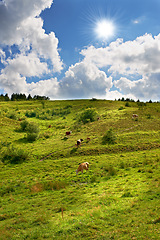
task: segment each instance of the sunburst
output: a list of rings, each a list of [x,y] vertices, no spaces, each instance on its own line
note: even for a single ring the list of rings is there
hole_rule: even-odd
[[[97,21],[95,25],[95,33],[98,39],[107,40],[112,37],[114,36],[115,32],[115,27],[113,21],[105,19],[100,19],[102,20]]]

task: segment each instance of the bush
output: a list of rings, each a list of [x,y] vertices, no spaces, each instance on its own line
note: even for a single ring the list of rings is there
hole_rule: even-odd
[[[128,103],[130,102],[126,102],[125,106],[127,107],[131,107],[132,106]]]
[[[39,133],[40,131],[39,127],[36,123],[32,122],[28,123],[28,124],[26,128],[27,134],[27,140],[30,141],[34,141],[39,137]]]
[[[26,131],[28,124],[29,124],[27,120],[25,120],[20,123],[21,129],[21,131]]]
[[[11,112],[6,116],[9,118],[15,120],[17,120],[17,117],[15,112]]]
[[[94,109],[88,109],[86,110],[80,114],[79,118],[79,122],[83,122],[84,124],[90,121],[91,122],[95,121],[97,113],[96,112]]]
[[[3,163],[7,163],[16,164],[21,163],[27,160],[28,160],[29,156],[27,152],[21,149],[16,148],[12,145],[11,147],[10,145],[2,155],[2,159],[1,159]]]
[[[117,174],[117,170],[111,165],[106,165],[108,166],[104,166],[103,169],[105,171],[108,173],[108,176],[113,176]]]
[[[103,136],[102,140],[102,144],[107,144],[105,143],[111,144],[115,144],[116,142],[116,137],[112,129],[111,127],[111,129],[107,131],[107,133]]]
[[[120,106],[118,110],[123,110],[125,108],[122,106]]]
[[[28,110],[25,114],[26,117],[31,118],[36,117],[37,113],[34,111],[32,111],[28,112]]]

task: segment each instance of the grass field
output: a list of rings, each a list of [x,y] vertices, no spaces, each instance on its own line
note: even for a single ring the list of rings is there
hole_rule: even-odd
[[[72,101],[34,101],[0,102],[0,147],[1,151],[0,164],[0,239],[61,239],[101,239],[105,240],[112,239],[124,239],[128,240],[133,239],[141,240],[160,239],[160,103],[137,104],[136,102],[115,101],[97,100],[74,100]],[[86,161],[90,163],[89,170],[75,175],[79,164]],[[114,144],[103,143],[104,136],[110,130],[114,137]],[[88,111],[94,113],[94,119],[85,116],[85,122],[79,120]],[[76,141],[81,138],[84,140],[79,148],[75,147]],[[73,131],[70,136],[66,138],[65,131]],[[132,113],[138,114],[138,119],[132,119]]]

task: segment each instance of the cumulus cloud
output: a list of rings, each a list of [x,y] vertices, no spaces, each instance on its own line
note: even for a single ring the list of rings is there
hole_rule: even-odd
[[[133,96],[137,96],[137,98],[143,99],[145,100],[150,99],[155,100],[160,99],[160,73],[156,74],[152,74],[148,76],[144,76],[143,78],[136,81],[132,81],[126,78],[122,77],[119,80],[115,81],[114,80],[114,85],[121,90],[124,94],[124,95],[129,94],[133,94]]]
[[[23,38],[25,37],[26,32],[24,32],[23,24],[29,19],[34,21],[35,17],[37,17],[37,22],[36,20],[37,25],[35,27],[39,27],[39,15],[44,8],[49,8],[51,5],[53,0],[5,0],[0,2],[0,34],[0,41],[5,44],[9,45],[16,44],[18,45],[23,42]],[[34,22],[32,26],[34,28],[35,22]]]
[[[159,63],[160,55],[160,34],[154,37],[150,34],[146,34],[143,36],[141,36],[132,41],[123,42],[123,39],[118,39],[114,42],[113,42],[108,46],[104,48],[95,48],[94,46],[90,46],[90,47],[81,51],[81,53],[84,57],[85,60],[89,61],[97,66],[97,67],[102,68],[107,67],[110,74],[115,78],[121,75],[121,78],[114,81],[114,85],[124,94],[130,93],[137,98],[146,99],[154,97],[154,98],[159,99],[160,67]],[[134,78],[139,80],[130,80]]]
[[[39,77],[50,72],[59,72],[62,70],[63,64],[60,58],[58,50],[58,40],[53,32],[46,34],[43,28],[43,21],[39,15],[45,9],[50,7],[53,1],[54,0],[5,0],[0,2],[0,38],[1,48],[2,50],[5,45],[8,50],[9,56],[6,57],[5,53],[1,50],[0,50],[1,61],[5,67],[1,70],[0,79],[0,87],[4,89],[7,93],[14,92],[25,92],[27,89],[26,77]],[[13,54],[12,51],[12,47],[15,47],[16,45],[17,52]]]
[[[94,63],[99,67],[103,67],[110,66],[110,72],[114,73],[125,74],[133,74],[137,73],[141,75],[153,72],[160,72],[160,65],[158,64],[158,60],[160,57],[160,35],[153,37],[149,33],[139,37],[133,41],[123,42],[123,39],[118,39],[105,48],[97,48],[97,49],[93,46],[90,47],[81,51],[81,54],[87,59]]]
[[[99,70],[97,66],[96,65],[86,61],[82,61],[81,63],[78,63],[73,66],[72,65],[66,73],[65,76],[61,81],[60,84],[60,95],[64,97],[65,98],[89,98],[93,97],[104,98],[107,89],[109,90],[112,86],[112,77],[107,77],[106,73],[103,71]]]
[[[52,78],[50,79],[41,81],[34,83],[33,81],[32,83],[27,85],[27,92],[29,92],[32,96],[36,95],[47,96],[51,97],[53,99],[58,99],[59,97],[59,84],[57,80],[57,78]]]

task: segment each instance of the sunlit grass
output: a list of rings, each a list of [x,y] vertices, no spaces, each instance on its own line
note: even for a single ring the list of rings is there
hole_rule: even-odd
[[[119,239],[158,239],[159,235],[160,187],[160,149],[160,105],[156,103],[146,105],[143,109],[139,109],[136,103],[131,103],[131,107],[125,107],[125,103],[116,101],[102,101],[78,100],[76,101],[47,101],[43,108],[41,102],[16,102],[0,103],[1,108],[0,123],[0,147],[2,155],[12,144],[16,149],[21,149],[29,154],[29,160],[17,164],[0,162],[0,239]],[[25,111],[46,111],[59,108],[66,109],[70,104],[71,112],[65,116],[57,116],[49,120],[43,120],[35,117],[29,118],[25,117]],[[19,131],[21,124],[18,118],[23,118],[30,122],[35,122],[40,128],[39,138],[31,143],[26,140],[26,132]],[[95,121],[77,125],[77,114],[92,107],[96,110],[100,119]],[[116,144],[102,144],[102,139],[104,135],[111,127],[116,135]],[[90,163],[89,170],[77,175],[75,171],[80,163],[86,161]],[[8,118],[7,113],[14,109],[18,117],[17,120]],[[79,148],[74,145],[79,138],[85,139]],[[132,113],[136,113],[140,116],[137,122],[132,119]],[[71,135],[66,138],[65,132],[69,130],[73,131]],[[120,106],[125,108],[119,111]],[[91,141],[86,141],[88,136]]]

